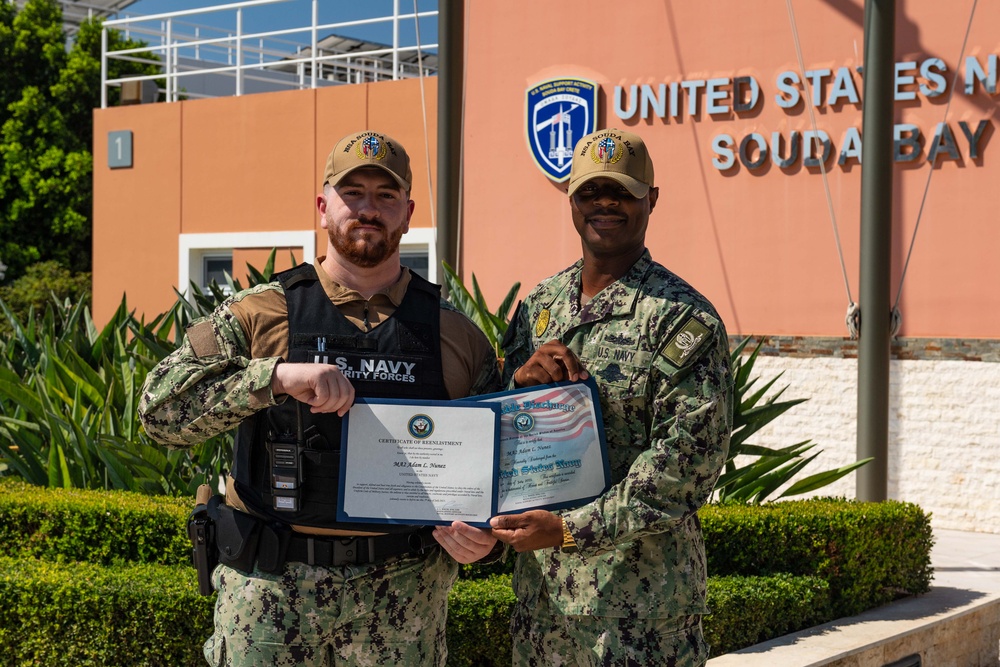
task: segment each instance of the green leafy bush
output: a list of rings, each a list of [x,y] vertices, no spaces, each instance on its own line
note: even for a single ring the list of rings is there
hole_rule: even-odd
[[[0,286],[0,298],[20,321],[25,322],[34,317],[36,313],[44,313],[46,305],[53,299],[57,302],[81,303],[89,304],[91,297],[91,273],[73,273],[54,260],[33,264],[27,267],[25,274],[8,285]],[[10,322],[5,318],[0,318],[0,335],[9,333],[12,329]]]
[[[928,592],[932,575],[930,552],[933,540],[929,516],[916,505],[895,501],[872,503],[831,499],[813,499],[767,504],[755,507],[737,505],[707,506],[700,511],[705,538],[709,572],[715,575],[749,575],[764,576],[782,573],[817,576],[829,582],[834,617],[853,615],[891,601],[902,595]]]
[[[914,505],[896,502],[866,503],[821,499],[752,506],[740,504],[704,507],[701,512],[710,572],[708,602],[713,614],[705,619],[705,630],[717,654],[886,603],[899,595],[925,592],[929,587],[931,534],[928,517]],[[190,548],[182,531],[191,501],[113,491],[42,489],[9,479],[0,483],[0,559],[0,576],[24,579],[17,586],[7,577],[0,586],[0,656],[27,656],[9,664],[104,664],[94,657],[94,662],[31,662],[33,653],[23,653],[19,643],[33,646],[53,630],[50,620],[31,619],[22,629],[7,628],[6,620],[27,612],[35,600],[43,616],[64,604],[61,623],[88,628],[91,619],[66,619],[79,584],[81,600],[91,600],[96,582],[117,581],[124,589],[129,572],[140,578],[135,588],[142,591],[149,574],[172,571],[167,588],[177,595],[162,608],[187,615],[192,608],[188,596],[197,596],[194,570],[186,565]],[[514,599],[509,574],[493,574],[506,568],[511,560],[498,566],[467,566],[449,597],[449,641],[452,665],[509,664],[510,647],[507,626]],[[210,598],[203,598],[209,611],[202,625],[191,629],[186,641],[196,647],[211,633]],[[148,614],[160,625],[170,627],[169,612],[139,606],[133,616]],[[153,654],[136,662],[107,664],[190,664],[162,662]],[[138,622],[127,609],[123,618],[107,621],[116,626]],[[81,657],[83,648],[69,646],[66,655]],[[50,580],[60,572],[67,580],[56,587]],[[125,563],[149,565],[149,570],[124,568]],[[96,564],[110,564],[112,573],[105,576]],[[129,656],[148,649],[128,646]],[[73,633],[51,634],[77,641]],[[86,603],[79,614],[93,615]]]
[[[54,487],[125,489],[151,494],[191,495],[202,482],[214,485],[232,463],[232,433],[221,434],[187,450],[167,450],[147,436],[139,423],[136,410],[144,378],[157,362],[177,348],[187,323],[210,312],[225,298],[222,289],[214,283],[206,293],[192,285],[191,303],[179,296],[173,307],[148,323],[131,314],[124,299],[105,327],[97,329],[84,302],[50,300],[41,314],[22,318],[0,298],[0,317],[10,333],[0,335],[0,475],[12,473],[33,484]],[[248,266],[251,286],[271,280],[275,254],[273,250],[262,273]],[[243,287],[227,275],[228,286],[236,292]]]
[[[174,497],[145,495],[126,492],[104,492],[70,489],[46,489],[12,480],[1,480],[0,485],[0,544],[5,545],[0,553],[29,555],[51,562],[83,561],[103,565],[130,563],[167,564],[189,564],[191,548],[185,533],[186,520],[194,502]]]
[[[819,577],[778,574],[769,576],[711,576],[708,580],[708,602],[712,613],[704,618],[703,625],[706,640],[712,648],[712,655],[722,654],[822,623],[833,618],[828,582]]]
[[[447,625],[448,667],[506,667],[511,664],[512,641],[509,630],[509,621],[515,602],[510,575],[492,575],[483,579],[459,580],[449,593],[449,608]]]
[[[13,472],[31,484],[68,488],[109,488],[135,490],[151,494],[190,494],[203,482],[215,483],[223,466],[231,460],[231,436],[215,437],[189,451],[166,450],[147,436],[141,427],[136,410],[143,380],[154,364],[174,347],[167,337],[180,318],[173,310],[148,326],[128,313],[124,301],[104,329],[97,329],[84,304],[50,303],[43,317],[22,322],[0,300],[0,309],[13,329],[9,336],[0,338],[0,474]]]
[[[0,557],[0,665],[43,665],[50,667],[97,665],[104,667],[176,667],[203,664],[201,645],[212,627],[213,598],[198,595],[194,570],[187,568],[142,564],[108,567],[83,563],[57,564],[30,558]]]

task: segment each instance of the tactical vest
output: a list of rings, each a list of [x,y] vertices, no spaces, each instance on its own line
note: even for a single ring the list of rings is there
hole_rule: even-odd
[[[355,388],[356,397],[431,399],[448,399],[442,371],[440,340],[440,288],[413,273],[404,298],[394,313],[373,330],[365,333],[344,317],[328,297],[312,265],[304,264],[274,276],[284,287],[288,310],[289,338],[288,363],[325,363],[337,365]],[[413,527],[384,524],[337,523],[336,518],[339,482],[341,428],[343,420],[335,414],[311,414],[309,407],[289,398],[284,404],[265,409],[242,423],[236,437],[233,475],[238,495],[252,513],[289,524],[365,532],[410,532]],[[275,508],[287,506],[288,492],[275,487],[273,451],[294,452],[297,439],[305,444],[298,458],[300,475],[295,496],[295,510]],[[300,409],[303,429],[299,437],[296,411]],[[277,451],[273,443],[284,443]]]

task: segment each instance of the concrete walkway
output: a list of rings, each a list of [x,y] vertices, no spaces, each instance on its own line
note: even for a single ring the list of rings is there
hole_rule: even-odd
[[[766,642],[710,660],[709,667],[880,667],[912,655],[919,655],[923,666],[999,667],[1000,661],[1000,535],[936,529],[932,560],[935,572],[931,591],[927,594],[898,601],[853,617],[845,618]]]

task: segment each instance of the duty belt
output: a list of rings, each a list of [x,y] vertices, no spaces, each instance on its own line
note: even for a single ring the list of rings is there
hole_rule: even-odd
[[[326,567],[338,567],[346,565],[362,565],[380,561],[392,557],[407,554],[417,555],[437,544],[431,535],[433,528],[423,528],[413,533],[349,538],[308,536],[296,533],[289,540],[285,554],[285,562],[298,562]]]
[[[208,501],[207,512],[212,522],[219,562],[246,573],[255,570],[278,574],[287,562],[297,562],[326,567],[367,564],[402,555],[418,555],[438,546],[432,535],[433,527],[416,528],[411,532],[372,536],[344,537],[308,535],[294,532],[288,526],[262,520],[254,516],[227,506],[222,496],[214,496]]]

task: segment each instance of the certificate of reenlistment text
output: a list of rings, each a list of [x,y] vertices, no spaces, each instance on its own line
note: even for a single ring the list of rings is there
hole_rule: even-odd
[[[419,401],[396,399],[358,399],[344,420],[341,448],[340,492],[337,520],[351,522],[439,525],[460,521],[485,527],[494,512],[496,497],[495,477],[498,429],[498,408],[494,405],[475,402]]]

